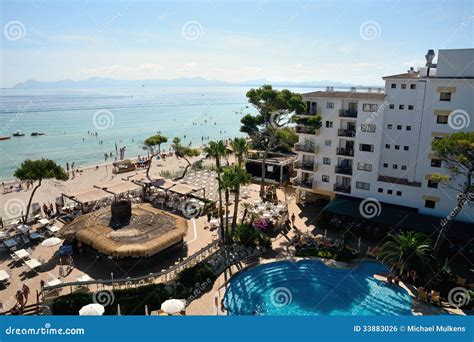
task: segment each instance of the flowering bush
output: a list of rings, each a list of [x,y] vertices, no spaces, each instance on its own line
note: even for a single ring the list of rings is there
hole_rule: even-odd
[[[259,231],[264,233],[268,233],[272,231],[273,227],[273,223],[270,221],[264,218],[257,218],[253,223],[254,228]]]

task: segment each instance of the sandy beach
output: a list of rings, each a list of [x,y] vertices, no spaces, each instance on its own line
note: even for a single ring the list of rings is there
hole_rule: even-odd
[[[52,180],[45,180],[35,194],[32,203],[46,204],[55,203],[55,199],[63,193],[77,193],[90,190],[96,185],[104,186],[119,179],[141,173],[144,174],[147,170],[141,169],[126,173],[116,174],[112,174],[112,163],[101,164],[97,170],[95,166],[90,166],[79,169],[83,171],[75,174],[74,179],[70,174],[70,179],[64,182]],[[27,190],[24,186],[22,190],[4,194],[3,191],[0,195],[0,216],[4,221],[21,216],[21,211],[25,212],[26,208],[32,189]],[[161,172],[166,171],[173,172],[183,170],[187,164],[185,160],[174,157],[167,157],[166,160],[160,160],[160,167],[155,157],[150,171],[151,177],[158,177]],[[14,184],[19,182],[14,180],[4,181],[5,186]],[[201,158],[199,157],[190,158],[190,162],[193,163]]]

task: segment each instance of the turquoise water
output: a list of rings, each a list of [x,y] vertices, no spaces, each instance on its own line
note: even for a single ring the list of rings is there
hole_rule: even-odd
[[[225,294],[224,303],[230,315],[288,315],[292,316],[305,315],[411,315],[412,300],[406,291],[399,287],[387,285],[373,278],[374,274],[388,271],[382,264],[374,262],[362,262],[357,269],[336,269],[328,267],[316,260],[304,260],[295,263],[288,261],[276,262],[255,267],[240,273],[233,277]]]
[[[62,164],[74,162],[78,166],[104,162],[104,153],[115,153],[115,142],[119,147],[126,146],[126,157],[135,157],[139,154],[144,155],[141,144],[146,137],[160,131],[171,140],[175,136],[181,137],[184,144],[199,146],[206,142],[202,137],[207,136],[211,139],[224,139],[240,135],[239,129],[241,116],[255,110],[248,105],[245,93],[248,88],[232,87],[194,89],[186,88],[174,88],[164,89],[147,87],[136,89],[45,90],[28,90],[2,89],[1,94],[0,121],[0,136],[8,136],[19,129],[27,135],[0,141],[0,178],[7,179],[12,178],[14,170],[26,158],[50,158]],[[45,136],[31,137],[31,132],[45,132]],[[98,132],[98,136],[89,135],[88,132]],[[94,120],[94,114],[99,111]],[[169,144],[162,147],[168,148]]]

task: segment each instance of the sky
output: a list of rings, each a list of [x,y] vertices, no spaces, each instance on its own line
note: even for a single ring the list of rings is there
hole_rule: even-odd
[[[199,1],[169,1],[117,0],[113,1],[73,0],[52,1],[44,0],[1,0],[1,87],[9,87],[29,79],[48,81],[67,79],[79,80],[97,76],[121,79],[170,79],[182,77],[198,77],[228,81],[264,79],[271,81],[312,81],[327,80],[366,85],[381,85],[381,76],[405,72],[410,66],[419,67],[425,64],[424,55],[428,49],[463,48],[474,48],[474,2],[470,0],[438,1],[425,0],[329,1],[272,1],[268,0],[240,1],[203,0]]]

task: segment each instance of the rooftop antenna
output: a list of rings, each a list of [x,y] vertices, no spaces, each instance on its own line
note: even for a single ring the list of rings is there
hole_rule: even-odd
[[[426,62],[425,66],[429,68],[436,67],[436,64],[432,63],[435,56],[435,53],[433,49],[429,49],[426,55],[425,56]]]

